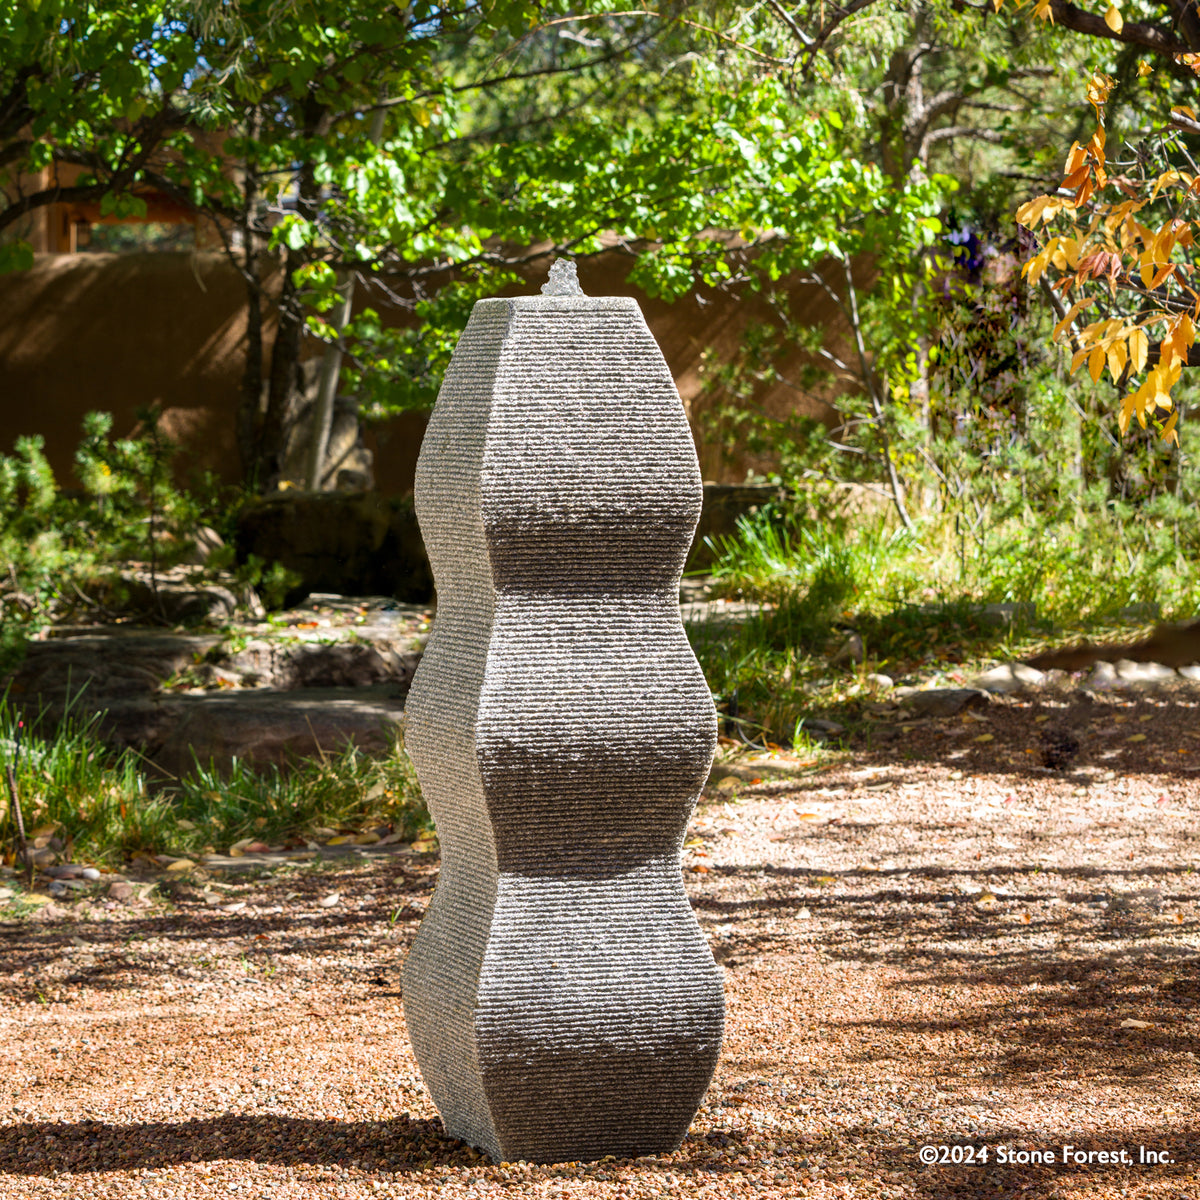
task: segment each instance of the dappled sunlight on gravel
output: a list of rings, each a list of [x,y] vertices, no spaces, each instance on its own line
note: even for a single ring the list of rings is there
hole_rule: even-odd
[[[163,1197],[583,1196],[972,1197],[1200,1197],[1200,879],[1195,872],[1200,785],[1189,775],[1143,770],[1121,776],[1094,762],[1061,774],[946,759],[942,739],[813,767],[777,755],[718,767],[689,833],[684,872],[701,924],[727,974],[728,1024],[724,1053],[705,1103],[680,1151],[651,1159],[553,1167],[494,1163],[443,1135],[407,1046],[400,992],[400,967],[436,879],[436,859],[404,851],[351,862],[290,866],[269,877],[214,876],[223,904],[205,901],[201,881],[173,885],[173,896],[146,908],[97,904],[57,920],[6,923],[0,989],[0,1197]],[[986,1164],[921,1165],[924,1145],[990,1149]],[[997,1162],[1000,1147],[1015,1159],[1053,1150],[1056,1162]],[[1022,740],[990,715],[997,743]],[[1174,1161],[1138,1163],[1139,1146]],[[1100,1160],[1126,1149],[1132,1166]],[[1081,1161],[1062,1164],[1063,1145]]]

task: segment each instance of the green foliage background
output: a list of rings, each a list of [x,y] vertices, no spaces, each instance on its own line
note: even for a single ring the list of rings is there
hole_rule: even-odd
[[[1181,615],[1195,603],[1194,469],[1188,452],[1113,437],[1110,397],[1069,382],[1047,340],[1045,308],[1014,274],[1024,252],[1010,215],[1023,198],[1055,185],[1071,131],[1087,124],[1081,86],[1097,66],[1118,77],[1111,119],[1133,125],[1179,100],[1181,81],[1165,72],[1139,85],[1136,49],[947,0],[835,7],[708,0],[634,12],[623,4],[491,0],[457,9],[430,3],[133,0],[118,6],[46,0],[0,9],[0,271],[30,264],[26,227],[42,198],[15,181],[55,164],[83,171],[56,199],[95,200],[112,215],[144,212],[139,189],[163,191],[213,223],[246,283],[252,321],[238,439],[251,486],[276,486],[301,337],[315,335],[347,351],[343,380],[365,422],[428,406],[474,301],[518,280],[520,268],[547,250],[585,260],[611,244],[630,256],[630,283],[670,301],[703,287],[761,299],[772,315],[729,360],[708,359],[704,435],[737,454],[760,453],[791,496],[786,510],[746,528],[719,568],[727,587],[776,602],[794,646],[818,646],[841,622],[874,620],[889,605],[1032,599],[1049,619],[1098,620],[1129,603],[1155,601]],[[78,462],[84,496],[57,489],[34,439],[0,462],[0,555],[30,614],[43,614],[100,563],[137,553],[149,521],[183,529],[222,507],[170,488],[158,438],[119,442],[98,416],[85,429]],[[831,488],[849,482],[884,488],[906,533],[856,530],[830,517]],[[781,384],[801,394],[837,394],[841,425],[769,417],[756,406],[764,388]],[[788,291],[799,280],[822,290],[847,332],[840,342],[792,311]],[[370,304],[342,329],[332,316],[348,279],[370,293]],[[273,303],[279,331],[269,358],[255,329]],[[782,365],[797,346],[808,352],[798,376],[785,379]],[[269,296],[262,279],[282,267],[283,293]],[[396,329],[387,309],[406,309],[416,321]]]

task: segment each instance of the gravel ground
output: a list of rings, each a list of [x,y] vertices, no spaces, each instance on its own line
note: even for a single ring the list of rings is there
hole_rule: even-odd
[[[727,979],[728,1025],[724,1053],[705,1103],[679,1153],[646,1159],[556,1166],[496,1164],[442,1135],[404,1036],[400,966],[436,879],[436,858],[404,851],[281,868],[257,878],[217,874],[161,884],[156,899],[80,899],[50,915],[4,922],[0,996],[0,1197],[271,1197],[477,1196],[1152,1197],[1200,1199],[1200,879],[1196,872],[1200,784],[1183,751],[1200,752],[1195,691],[1043,696],[997,702],[982,713],[870,735],[832,767],[777,756],[726,761],[697,812],[684,862],[688,890]],[[1037,767],[1047,729],[1067,731],[1080,747],[1062,772]],[[946,1158],[988,1150],[986,1163],[922,1165],[922,1146],[947,1147]],[[1131,1165],[1102,1159],[1127,1151]],[[1146,1151],[1172,1161],[1140,1162]]]

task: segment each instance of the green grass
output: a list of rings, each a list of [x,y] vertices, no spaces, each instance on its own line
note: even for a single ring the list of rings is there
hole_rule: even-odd
[[[692,622],[688,634],[731,731],[759,743],[800,744],[804,720],[823,716],[853,723],[878,690],[866,677],[881,672],[899,683],[939,676],[953,686],[995,661],[1027,657],[1041,648],[1085,637],[1132,638],[1138,632],[1117,618],[1122,608],[1139,603],[1159,603],[1166,621],[1200,615],[1200,564],[1163,527],[1127,525],[1120,514],[1078,513],[1075,523],[1053,526],[1025,514],[988,529],[987,538],[967,544],[948,517],[926,520],[913,534],[878,521],[850,529],[835,523],[806,523],[797,515],[765,509],[740,521],[737,535],[710,543],[717,556],[712,572],[716,594],[762,604],[761,610],[744,622]],[[1033,603],[1037,613],[1033,623],[996,626],[985,621],[980,607],[995,602]],[[865,660],[861,665],[832,666],[830,659],[852,632],[862,638]]]
[[[196,827],[176,844],[188,853],[201,850],[205,844],[232,844],[251,836],[272,843],[327,837],[326,831],[352,833],[388,825],[409,841],[432,827],[412,765],[402,746],[397,743],[386,757],[375,759],[348,746],[337,754],[303,762],[288,772],[272,765],[258,768],[237,759],[225,774],[199,765],[180,782],[173,799],[179,814]]]
[[[898,683],[934,680],[957,685],[993,661],[1018,658],[1084,634],[1101,638],[1136,637],[1137,629],[1117,624],[1115,614],[1128,604],[1157,602],[1168,620],[1200,614],[1200,571],[1193,551],[1162,525],[1130,526],[1122,514],[1084,513],[1058,526],[1030,519],[1006,521],[969,545],[947,517],[925,522],[914,535],[875,521],[850,529],[766,510],[741,522],[737,537],[717,540],[714,579],[718,593],[760,603],[760,612],[743,622],[710,621],[689,624],[689,635],[730,732],[760,745],[776,744],[816,755],[824,745],[805,726],[824,716],[853,728],[867,704],[885,693],[869,676],[884,673]],[[283,770],[236,761],[222,774],[198,762],[184,779],[156,788],[146,764],[132,751],[115,752],[100,739],[97,719],[69,714],[52,737],[25,736],[17,774],[28,829],[34,837],[58,837],[72,860],[116,865],[139,854],[193,856],[253,838],[271,845],[293,846],[388,825],[408,840],[432,828],[411,764],[399,745],[379,760],[348,749]],[[990,626],[980,616],[979,605],[997,601],[1033,602],[1039,619],[1030,626]],[[17,713],[7,699],[0,699],[0,758],[12,754]],[[865,662],[836,666],[829,659],[852,631],[864,642]],[[11,863],[12,818],[0,831]]]
[[[98,714],[85,719],[70,712],[50,737],[23,730],[16,779],[29,839],[55,838],[63,843],[62,856],[73,861],[114,866],[139,854],[188,856],[227,849],[238,841],[253,837],[271,845],[301,846],[309,839],[327,840],[331,833],[356,833],[387,825],[408,840],[431,827],[411,763],[399,743],[384,758],[371,758],[349,746],[337,754],[297,763],[290,769],[255,767],[237,759],[225,774],[199,764],[181,780],[167,787],[154,787],[148,766],[132,750],[114,751],[98,735]],[[0,701],[0,756],[9,761],[16,743],[18,712],[6,697]],[[7,862],[14,862],[15,830],[6,802],[3,840]]]
[[[752,516],[739,519],[736,536],[710,539],[709,544],[717,557],[711,572],[719,592],[748,595],[771,603],[803,595],[809,621],[818,626],[861,597],[899,597],[922,586],[918,568],[919,540],[904,529],[889,529],[882,521],[863,526],[851,535],[833,527],[809,524],[800,517],[764,508]]]

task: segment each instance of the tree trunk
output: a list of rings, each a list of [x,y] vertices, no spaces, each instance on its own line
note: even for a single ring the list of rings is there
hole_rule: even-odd
[[[330,318],[335,340],[327,346],[322,362],[310,425],[305,487],[314,492],[325,488],[326,456],[333,419],[333,412],[342,358],[342,351],[339,343],[351,314],[355,286],[352,276],[343,280],[338,287],[339,298]]]
[[[886,472],[894,506],[904,528],[914,533],[915,527],[907,510],[904,485],[893,459],[890,434],[887,423],[886,403],[887,395],[885,381],[879,380],[873,364],[869,361],[863,336],[862,327],[850,262],[846,257],[842,261],[846,294],[844,309],[849,320],[862,377],[875,420],[876,431],[880,439],[882,464]]]
[[[910,392],[918,417],[921,434],[924,440],[924,457],[931,466],[936,465],[936,433],[934,419],[930,372],[930,364],[932,340],[922,332],[915,338],[916,362],[916,377],[910,387]],[[935,479],[927,475],[922,490],[922,508],[927,512],[937,512],[941,506],[941,495]],[[918,276],[914,284],[912,303],[912,314],[918,329],[921,307],[928,302],[927,288],[924,279]]]
[[[926,172],[925,138],[930,117],[926,102],[923,74],[928,32],[928,17],[921,9],[913,12],[914,26],[908,43],[893,53],[883,87],[884,104],[879,117],[881,159],[884,171],[898,188],[911,179],[924,179]],[[919,423],[920,453],[931,464],[936,464],[930,371],[931,340],[922,334],[915,338],[916,377],[909,386],[913,412]],[[924,282],[919,273],[914,282],[911,309],[915,324],[929,297]],[[889,449],[885,450],[890,484],[897,499],[897,508],[906,527],[912,528],[904,503],[897,492],[898,480]],[[921,506],[928,511],[939,507],[940,497],[936,487],[927,485],[921,489]],[[873,394],[872,402],[877,411],[877,420],[883,421],[888,399],[886,395],[877,399]]]
[[[237,421],[236,440],[244,485],[251,491],[257,491],[260,483],[258,470],[264,359],[261,266],[259,241],[255,232],[255,209],[258,198],[256,169],[247,162],[244,168],[243,202],[239,228],[242,238],[242,273],[247,287],[247,341],[241,387],[241,401]],[[253,114],[248,123],[248,141],[256,135],[257,114]],[[232,248],[227,245],[227,252],[233,254]]]
[[[305,486],[308,491],[323,490],[326,484],[326,456],[333,420],[333,412],[342,360],[341,338],[351,316],[355,286],[353,274],[343,269],[338,288],[339,300],[331,315],[330,324],[334,332],[334,339],[327,347],[322,361],[310,424]],[[384,110],[380,107],[372,115],[369,138],[377,146],[382,139],[384,126]],[[380,92],[380,101],[386,99],[386,88]]]
[[[285,257],[279,304],[279,318],[271,354],[266,410],[263,416],[257,467],[260,490],[267,492],[275,491],[287,476],[287,451],[300,406],[303,386],[300,359],[305,329],[304,315],[292,274],[303,262],[302,255],[289,249]]]
[[[306,328],[303,304],[293,275],[307,260],[306,251],[288,249],[285,255],[278,306],[279,318],[271,356],[268,393],[259,446],[258,477],[261,491],[275,491],[288,476],[288,451],[300,412],[304,381],[301,365],[301,355]],[[304,163],[298,173],[297,212],[311,220],[316,211],[320,190],[312,163]],[[305,130],[308,139],[323,132],[327,115],[314,103],[310,103]],[[293,482],[304,482],[298,476]]]

